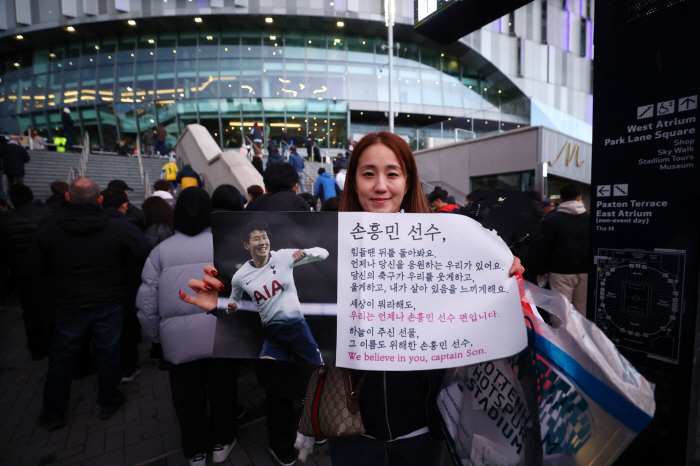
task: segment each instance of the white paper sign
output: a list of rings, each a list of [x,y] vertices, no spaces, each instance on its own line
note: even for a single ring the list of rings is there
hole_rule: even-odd
[[[406,214],[340,213],[338,219],[338,269],[337,366],[368,370],[421,370],[462,366],[513,355],[525,348],[527,343],[526,330],[516,280],[507,275],[514,258],[509,249],[497,235],[465,216],[445,214]]]

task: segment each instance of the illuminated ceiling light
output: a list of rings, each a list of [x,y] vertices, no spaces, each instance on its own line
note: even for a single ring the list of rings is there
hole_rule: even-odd
[[[367,43],[364,41],[362,41],[362,44],[364,45]]]
[[[338,27],[344,27],[345,25],[346,24],[342,21],[338,21],[337,24]]]
[[[485,124],[488,124],[488,121],[485,121]]]
[[[70,26],[66,27],[66,29],[68,32],[75,32],[75,28],[73,26]]]
[[[128,25],[132,26],[136,26],[136,21],[132,19],[127,21]]]
[[[309,40],[308,43],[311,44],[312,42],[313,41]]]
[[[520,125],[517,125],[518,128],[520,128]]]
[[[441,57],[444,57],[444,53],[441,53]]]
[[[363,115],[363,112],[361,112],[361,115]]]
[[[16,39],[20,40],[24,39],[23,35],[16,35],[15,37]]]
[[[431,119],[431,116],[428,116],[428,119]]]
[[[176,54],[176,50],[174,48],[173,53]]]
[[[330,2],[330,6],[334,6],[334,2]]]
[[[451,121],[451,118],[448,118],[448,121]]]
[[[195,17],[194,20],[196,23],[200,23],[202,22],[202,18],[200,17]]]
[[[273,18],[269,17],[266,17],[265,20],[265,22],[269,24],[272,23],[273,23]]]
[[[489,88],[484,88],[484,91],[487,91],[488,89]]]
[[[274,41],[275,39],[276,41],[276,36],[272,35],[270,36],[270,40]]]
[[[498,91],[499,95],[502,91],[500,90]]]
[[[407,118],[410,118],[410,114],[407,114]]]
[[[16,67],[20,67],[20,64],[18,63],[14,63],[15,68]]]
[[[213,36],[206,36],[206,39],[209,40],[213,40]]]
[[[55,53],[50,53],[50,57],[53,58],[57,57],[56,56]]]
[[[95,49],[98,50],[99,50],[99,46],[97,45],[95,45]]]

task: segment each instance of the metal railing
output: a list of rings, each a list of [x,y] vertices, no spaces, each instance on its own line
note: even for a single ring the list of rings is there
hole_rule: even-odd
[[[151,197],[152,193],[151,183],[149,178],[148,171],[143,167],[141,151],[141,143],[140,138],[137,138],[136,143],[137,145],[136,156],[138,160],[140,177],[144,194],[144,199]]]
[[[67,183],[69,184],[76,179],[85,177],[87,171],[87,167],[88,159],[90,151],[90,140],[89,135],[86,131],[83,141],[81,150],[81,154],[80,158],[78,162],[78,168],[70,167],[67,179]]]

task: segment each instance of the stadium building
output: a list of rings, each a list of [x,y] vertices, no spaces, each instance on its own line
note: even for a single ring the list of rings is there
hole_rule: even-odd
[[[81,133],[89,132],[91,143],[112,149],[119,140],[134,141],[138,134],[162,122],[169,133],[168,144],[172,146],[187,124],[197,122],[206,127],[222,148],[239,147],[253,122],[262,123],[265,134],[277,138],[285,126],[296,142],[316,137],[324,148],[340,148],[354,135],[386,127],[389,105],[387,31],[382,0],[6,0],[0,3],[0,129],[14,134],[31,126],[50,140],[61,128],[61,112],[68,107]],[[426,148],[431,137],[456,126],[471,137],[532,125],[545,125],[588,142],[591,134],[592,0],[535,1],[443,48],[414,31],[414,0],[396,1],[394,77],[394,105],[397,133],[406,136],[414,149]]]

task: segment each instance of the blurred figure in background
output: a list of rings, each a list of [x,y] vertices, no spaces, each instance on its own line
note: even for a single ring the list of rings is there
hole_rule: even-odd
[[[145,224],[146,228],[144,234],[150,249],[154,248],[164,240],[174,235],[174,211],[166,200],[156,196],[152,196],[144,201],[142,206],[145,217]]]
[[[212,204],[214,212],[227,211],[244,211],[244,206],[243,197],[236,187],[231,185],[225,184],[217,187],[212,196]]]
[[[248,198],[248,202],[250,202],[258,197],[263,196],[264,192],[263,188],[257,185],[252,185],[247,188]]]
[[[51,329],[54,319],[55,308],[51,305],[46,306],[39,300],[44,293],[37,293],[32,284],[32,269],[29,263],[29,258],[33,243],[40,226],[53,218],[53,211],[49,209],[35,205],[33,193],[29,187],[24,185],[14,185],[9,190],[9,195],[14,208],[0,215],[0,256],[4,266],[8,266],[13,286],[20,301],[28,348],[34,361],[42,360],[48,353],[50,345]]]
[[[154,191],[152,195],[153,196],[159,197],[166,201],[169,206],[174,209],[176,201],[173,196],[171,192],[172,188],[169,182],[165,180],[159,180],[154,183]]]

